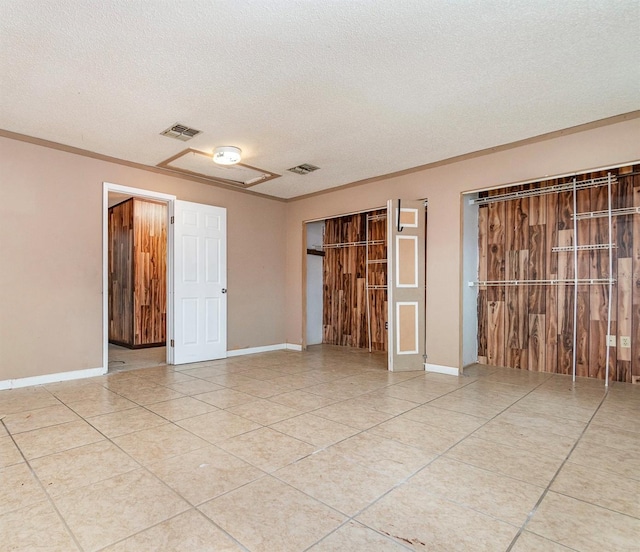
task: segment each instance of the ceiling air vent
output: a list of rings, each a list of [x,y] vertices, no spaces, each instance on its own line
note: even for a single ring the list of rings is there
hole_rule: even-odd
[[[319,167],[309,164],[303,164],[287,169],[289,171],[297,174],[304,175],[308,174],[315,171],[319,169]]]
[[[177,139],[183,141],[187,141],[194,137],[202,132],[202,131],[194,129],[178,123],[160,133],[162,135]]]

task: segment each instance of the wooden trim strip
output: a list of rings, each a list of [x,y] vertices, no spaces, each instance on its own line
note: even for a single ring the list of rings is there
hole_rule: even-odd
[[[217,178],[201,173],[182,168],[170,166],[173,162],[190,153],[197,154],[208,158],[212,157],[213,154],[192,148],[187,148],[181,152],[157,164],[158,167],[164,168],[182,173],[183,172],[190,175],[201,177],[214,182],[218,182],[227,184],[244,189],[270,181],[281,176],[275,173],[243,163],[237,163],[236,165],[262,173],[266,176],[258,181],[247,184],[243,182],[230,179]]]

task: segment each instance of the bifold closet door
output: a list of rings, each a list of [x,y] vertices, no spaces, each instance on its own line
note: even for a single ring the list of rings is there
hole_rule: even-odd
[[[388,368],[393,371],[423,370],[425,361],[425,214],[424,201],[389,200],[387,205],[388,295]]]

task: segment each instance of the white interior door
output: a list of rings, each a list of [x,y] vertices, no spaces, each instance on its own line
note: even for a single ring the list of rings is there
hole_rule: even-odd
[[[174,263],[173,315],[174,319],[173,356],[174,365],[223,358],[227,357],[226,232],[226,208],[175,200],[173,225]]]
[[[387,240],[388,260],[387,264],[388,276],[388,369],[393,371],[424,370],[425,356],[425,214],[424,201],[407,201],[389,200],[387,206],[387,219],[388,223]]]

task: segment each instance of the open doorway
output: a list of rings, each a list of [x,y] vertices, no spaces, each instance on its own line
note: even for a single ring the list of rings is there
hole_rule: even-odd
[[[395,213],[394,209],[386,207],[305,222],[306,251],[305,260],[305,345],[310,346],[319,344],[364,350],[380,354],[381,362],[385,359],[389,350],[388,256],[389,212]],[[423,297],[418,299],[415,315],[421,322],[415,329],[414,341],[417,352],[410,367],[418,370],[423,366],[425,323],[426,311]],[[419,201],[416,214],[424,208],[424,221],[420,221],[421,233],[415,238],[415,254],[420,254],[412,263],[417,273],[420,261],[423,281],[426,264],[426,201]],[[416,294],[424,296],[426,290],[416,277],[416,282],[401,287],[415,287]],[[407,223],[403,236],[410,233],[411,224]]]
[[[170,332],[171,308],[171,265],[172,251],[168,229],[175,196],[105,183],[103,200],[103,315],[104,365],[112,372],[162,365],[171,362],[171,351],[166,346]]]

